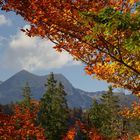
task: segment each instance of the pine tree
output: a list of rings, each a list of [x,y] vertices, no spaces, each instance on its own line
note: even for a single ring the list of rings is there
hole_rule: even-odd
[[[22,103],[29,108],[31,108],[31,97],[32,93],[31,95],[31,90],[29,85],[28,82],[24,85],[26,86],[23,88],[23,98],[24,96]]]
[[[102,130],[103,133],[107,136],[113,137],[117,137],[117,136],[121,135],[122,121],[120,118],[119,114],[118,114],[120,110],[119,104],[119,100],[117,95],[116,97],[113,92],[113,90],[111,86],[109,86],[109,89],[107,93],[102,96],[101,100],[102,104],[102,108],[104,109],[104,114],[106,118],[105,123],[103,123]]]
[[[47,87],[46,92],[41,99],[40,104],[40,110],[38,116],[38,123],[46,130],[45,133],[48,140],[58,140],[62,139],[63,136],[67,130],[66,131],[67,125],[66,126],[67,116],[67,111],[68,109],[67,104],[65,99],[66,93],[65,93],[63,85],[60,82],[58,86],[57,83],[57,82],[54,78],[53,72],[52,74],[51,72],[49,79],[48,77],[47,83],[45,86]]]
[[[88,113],[88,117],[87,115],[88,119],[87,117],[88,121],[88,125],[94,126],[97,130],[101,130],[99,129],[101,128],[103,124],[102,124],[104,119],[105,119],[103,112],[102,114],[103,109],[101,104],[98,103],[96,99],[94,99],[91,107]]]
[[[120,109],[119,105],[119,101],[118,96],[115,96],[112,90],[113,90],[111,86],[110,85],[108,92],[102,95],[101,100],[100,98],[101,103],[99,103],[96,101],[94,101],[92,106],[89,112],[89,119],[95,128],[99,131],[106,137],[108,137],[108,139],[113,138],[119,137],[121,134],[122,127],[123,123],[121,118],[119,114]]]

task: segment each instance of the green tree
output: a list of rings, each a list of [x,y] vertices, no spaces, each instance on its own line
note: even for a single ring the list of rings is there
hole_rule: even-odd
[[[65,97],[66,95],[65,90],[64,92],[64,87],[61,83],[57,84],[57,82],[54,78],[53,72],[52,74],[51,72],[50,76],[47,81],[47,84],[45,85],[47,88],[46,92],[41,99],[40,104],[40,110],[38,116],[38,123],[46,130],[45,132],[47,139],[52,140],[58,140],[62,139],[63,135],[65,135],[65,134],[67,130],[67,120],[68,114],[67,116],[68,109]]]
[[[32,96],[30,87],[28,83],[27,81],[24,87],[22,92],[23,92],[22,96],[23,94],[23,101],[20,103],[22,103],[29,108],[31,108],[31,96]]]
[[[107,93],[103,95],[101,99],[102,105],[102,106],[104,109],[104,114],[106,118],[106,120],[102,127],[102,132],[107,136],[113,137],[117,137],[117,136],[121,135],[122,123],[122,121],[119,114],[120,110],[119,101],[118,96],[115,96],[113,92],[113,90],[111,86],[109,86],[109,89]]]
[[[105,118],[103,113],[102,112],[103,109],[101,104],[98,103],[97,100],[95,100],[94,98],[93,103],[89,111],[88,116],[88,124],[95,127],[96,129],[100,129],[102,126]]]
[[[101,103],[96,102],[98,101],[94,101],[92,106],[90,110],[89,111],[89,120],[94,127],[99,131],[106,137],[108,137],[108,139],[115,138],[121,136],[121,133],[123,122],[119,114],[120,109],[119,105],[119,101],[118,97],[113,94],[112,90],[113,90],[111,86],[110,85],[108,92],[102,95],[101,99]]]

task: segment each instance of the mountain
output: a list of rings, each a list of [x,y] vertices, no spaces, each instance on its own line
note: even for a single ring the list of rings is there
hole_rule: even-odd
[[[31,88],[32,92],[32,97],[36,99],[40,99],[44,93],[45,92],[45,88],[44,84],[45,84],[48,77],[48,75],[44,76],[39,76],[31,73],[25,70],[23,70],[17,73],[7,80],[0,85],[0,103],[3,104],[7,104],[11,102],[11,101],[13,102],[21,100],[23,98],[22,95],[22,90],[26,82],[28,82]],[[65,90],[67,94],[68,105],[73,108],[74,107],[79,107],[86,108],[90,106],[92,101],[91,97],[87,96],[88,95],[81,93],[84,92],[84,91],[74,88],[70,82],[61,74],[54,74],[55,79],[58,81],[62,82],[65,88]]]
[[[45,84],[48,77],[48,75],[43,76],[39,76],[31,73],[25,70],[22,70],[14,75],[10,78],[4,82],[3,81],[0,85],[0,104],[7,104],[13,102],[22,100],[22,90],[26,82],[28,82],[31,88],[32,92],[32,97],[35,99],[40,99],[43,95],[45,92],[45,88],[44,84]],[[65,90],[67,94],[66,98],[68,103],[69,107],[74,108],[78,108],[80,107],[84,109],[85,108],[89,108],[92,102],[92,99],[95,98],[98,100],[106,91],[88,92],[84,91],[80,89],[75,88],[62,74],[54,74],[55,79],[58,81],[62,82],[65,88]],[[125,96],[127,95],[120,93],[122,94],[119,94],[120,101],[122,105],[130,105],[136,98],[135,96],[131,95]]]
[[[137,96],[136,96],[133,94],[128,94],[116,92],[114,92],[114,95],[118,96],[120,103],[121,106],[126,106],[130,107],[133,101],[134,103],[134,101],[138,102],[138,100]],[[96,99],[99,101],[100,101],[101,96],[108,91],[98,91],[93,94],[93,92],[87,92],[86,95],[87,95],[93,99],[95,98]]]
[[[2,84],[2,81],[0,81],[0,84]]]

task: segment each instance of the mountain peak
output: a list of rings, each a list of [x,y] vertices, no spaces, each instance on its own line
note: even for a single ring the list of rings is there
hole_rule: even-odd
[[[31,75],[31,73],[24,69],[20,71],[16,74],[20,73],[18,74],[25,73],[30,73]]]
[[[23,69],[11,77],[7,80],[0,84],[0,104],[6,104],[12,102],[10,101],[16,102],[14,101],[19,101],[23,99],[22,94],[22,90],[25,85],[26,82],[28,82],[30,87],[31,87],[32,93],[32,97],[35,99],[40,99],[43,95],[45,93],[46,89],[44,86],[48,77],[48,75],[44,76],[39,76],[29,72],[28,71]],[[54,74],[55,77],[57,81],[61,81],[65,88],[65,92],[67,93],[67,97],[66,98],[68,102],[68,105],[73,108],[80,108],[78,107],[86,108],[90,107],[90,106],[92,103],[92,98],[96,98],[98,101],[103,93],[104,95],[104,91],[92,92],[86,92],[82,90],[74,88],[71,83],[67,80],[64,75],[60,74]],[[127,102],[124,104],[130,104],[134,101],[136,101],[136,97],[130,96],[126,98],[126,96],[120,96],[120,99],[123,105],[123,101]]]
[[[15,74],[14,76],[21,76],[19,77],[24,76],[34,76],[38,77],[38,75],[36,75],[24,69],[20,71]]]

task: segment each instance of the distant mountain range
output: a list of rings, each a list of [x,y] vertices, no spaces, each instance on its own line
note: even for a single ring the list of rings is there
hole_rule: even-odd
[[[0,82],[0,104],[9,104],[9,103],[22,100],[22,90],[26,82],[28,82],[31,88],[32,92],[32,97],[35,99],[40,99],[45,92],[45,88],[44,84],[46,83],[48,76],[48,75],[43,76],[39,76],[31,73],[25,70],[23,70],[17,73],[7,80],[3,82]],[[104,94],[106,91],[88,92],[84,91],[80,89],[75,88],[62,74],[54,74],[54,76],[57,81],[61,81],[65,88],[66,94],[67,92],[67,97],[66,97],[69,107],[74,108],[78,108],[80,107],[84,109],[84,108],[88,108],[91,106],[93,98],[99,100],[99,99],[103,93]],[[138,100],[137,99],[134,95],[126,95],[122,93],[118,93],[118,95],[120,99],[120,104],[123,105],[127,105],[129,106],[134,100]]]

